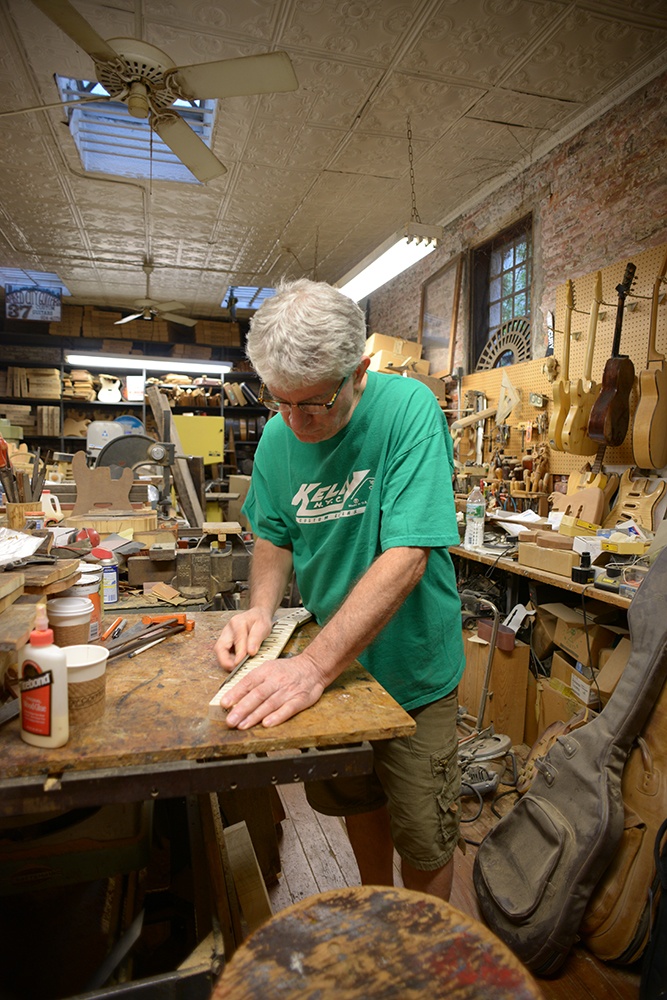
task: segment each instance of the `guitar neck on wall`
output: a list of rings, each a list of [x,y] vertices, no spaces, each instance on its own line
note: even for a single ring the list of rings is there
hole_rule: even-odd
[[[620,343],[625,301],[634,280],[636,269],[634,263],[628,263],[622,281],[616,288],[618,295],[615,329],[611,356],[605,364],[600,393],[591,410],[588,427],[588,435],[592,440],[614,447],[621,445],[625,439],[629,425],[630,409],[630,397],[634,384],[635,372],[633,363],[628,356],[620,354]]]
[[[571,402],[570,393],[569,368],[571,329],[571,319],[574,306],[574,290],[572,281],[568,279],[566,285],[566,301],[564,331],[563,330],[562,375],[561,380],[553,386],[553,406],[552,415],[548,431],[548,439],[552,449],[563,451],[562,436],[563,425],[570,409]]]
[[[594,403],[601,389],[591,378],[596,332],[600,305],[602,301],[602,276],[599,270],[596,276],[595,286],[590,309],[583,378],[571,383],[570,408],[565,420],[561,434],[562,450],[579,455],[593,455],[597,450],[597,443],[589,438],[587,433],[589,416]]]

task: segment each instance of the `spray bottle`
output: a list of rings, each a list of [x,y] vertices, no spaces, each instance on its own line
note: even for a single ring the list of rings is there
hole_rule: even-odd
[[[37,747],[52,748],[64,745],[69,737],[67,667],[65,651],[53,644],[53,631],[49,627],[45,604],[38,604],[34,629],[30,632],[29,641],[20,652],[18,669],[20,696],[21,737],[26,742]]]

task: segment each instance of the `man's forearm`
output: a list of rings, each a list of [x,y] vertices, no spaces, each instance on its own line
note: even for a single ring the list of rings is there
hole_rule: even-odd
[[[265,608],[271,617],[281,602],[293,571],[292,552],[290,548],[275,545],[259,537],[255,542],[252,561],[250,585],[250,606]]]
[[[326,684],[330,683],[366,648],[393,616],[420,580],[426,567],[430,550],[416,547],[400,547],[386,550],[369,568],[356,584],[342,605],[307,648],[306,653],[316,662]]]

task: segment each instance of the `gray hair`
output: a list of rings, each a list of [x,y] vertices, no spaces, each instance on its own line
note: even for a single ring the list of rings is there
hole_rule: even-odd
[[[246,348],[247,355],[262,380],[289,390],[349,376],[360,363],[366,340],[365,314],[353,300],[329,284],[300,279],[292,282],[281,282],[274,296],[265,300],[252,318]]]

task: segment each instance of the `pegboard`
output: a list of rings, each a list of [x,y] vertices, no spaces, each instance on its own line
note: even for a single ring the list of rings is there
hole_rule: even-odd
[[[627,263],[631,260],[637,268],[633,287],[625,302],[620,351],[632,359],[637,377],[646,367],[654,283],[662,265],[667,248],[666,243],[622,260],[601,270],[603,297],[597,324],[591,379],[600,385],[605,364],[611,354],[618,298],[616,287],[622,280]],[[547,430],[552,411],[553,387],[544,371],[545,359],[534,359],[526,363],[465,375],[462,381],[463,403],[468,390],[482,391],[486,394],[489,406],[497,406],[501,393],[502,371],[506,371],[512,385],[521,392],[521,401],[506,420],[510,428],[510,440],[504,447],[505,456],[518,457],[522,454],[522,439],[518,425],[523,422],[536,422],[539,412],[546,412]],[[569,372],[570,383],[582,378],[590,311],[597,271],[573,280],[575,310],[572,315]],[[604,466],[630,466],[633,462],[631,443],[632,423],[638,400],[638,382],[637,378],[630,400],[630,424],[625,441],[617,448],[606,448]],[[595,457],[575,455],[550,449],[550,473],[567,474],[580,470],[586,462],[593,462]],[[554,357],[560,362],[562,358],[566,287],[565,283],[557,289],[554,344]],[[667,355],[667,283],[663,283],[664,298],[658,309],[656,350]],[[484,460],[488,461],[497,442],[495,427],[489,438],[488,431],[494,424],[492,419],[486,422]],[[473,433],[462,438],[461,461],[474,458]],[[546,406],[541,410],[529,403],[530,392],[545,396]],[[539,435],[534,430],[530,447],[547,440],[547,434]],[[465,454],[467,438],[470,442],[470,452]],[[556,383],[562,375],[559,370]]]

